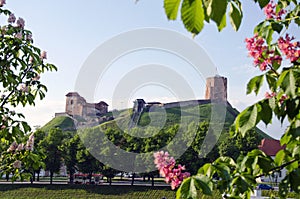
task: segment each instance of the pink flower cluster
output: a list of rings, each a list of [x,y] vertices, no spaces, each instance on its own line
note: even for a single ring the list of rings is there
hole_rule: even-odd
[[[265,94],[265,98],[268,99],[275,97],[277,94],[276,92],[271,92],[273,93],[266,92]],[[284,96],[283,94],[279,100],[279,103],[282,104],[287,98],[288,97],[284,94]]]
[[[28,138],[25,148],[26,150],[33,151],[34,143],[34,134],[33,133],[29,136],[29,140]]]
[[[188,172],[181,172],[186,169],[185,168],[185,167],[179,164],[176,169],[175,166],[176,162],[175,159],[173,157],[169,157],[169,153],[168,152],[160,151],[153,154],[155,159],[154,162],[159,171],[161,176],[165,177],[165,181],[168,183],[171,183],[171,186],[172,190],[173,190],[179,186],[185,178],[186,178],[190,176],[190,173]]]
[[[277,95],[275,92],[270,93],[268,92],[265,93],[265,98],[268,99],[269,99]]]
[[[269,48],[266,44],[265,46],[265,40],[257,35],[256,33],[253,38],[245,38],[246,46],[249,52],[249,56],[250,56],[254,58],[254,65],[259,66],[261,71],[265,71],[267,68],[267,67],[272,65],[276,63],[280,65],[282,60],[282,58],[280,55],[276,55],[274,50],[270,49]]]
[[[292,40],[296,39],[294,37],[290,37],[289,34],[286,34],[285,38],[281,37],[279,38],[278,42],[278,46],[284,55],[292,62],[294,62],[298,60],[300,56],[300,42],[293,42],[292,44]]]
[[[0,7],[2,7],[5,3],[6,5],[6,0],[0,0]]]
[[[23,143],[21,143],[19,144],[14,141],[7,150],[7,152],[15,153],[14,152],[25,150],[24,149],[28,151],[32,151],[34,147],[34,134],[32,133],[29,137],[25,146],[25,148]]]
[[[279,10],[279,12],[276,12],[276,8],[277,4],[273,4],[273,1],[270,1],[264,8],[264,12],[267,18],[268,19],[272,19],[281,20],[282,15],[286,13],[286,10],[282,9]]]
[[[21,168],[22,162],[20,160],[16,160],[13,164],[13,168],[17,169]]]

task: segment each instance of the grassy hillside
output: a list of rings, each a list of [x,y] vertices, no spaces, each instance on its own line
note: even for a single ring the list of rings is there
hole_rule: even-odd
[[[212,104],[204,104],[204,105],[182,107],[166,108],[165,112],[158,108],[156,109],[152,109],[151,112],[147,111],[143,111],[139,118],[138,122],[138,126],[146,126],[150,125],[154,126],[159,125],[159,123],[165,122],[163,127],[168,127],[175,124],[180,124],[182,120],[187,121],[194,121],[196,112],[199,111],[199,115],[196,114],[196,117],[200,115],[200,121],[211,121],[211,116]],[[128,129],[132,114],[131,108],[126,110],[120,111],[116,114],[114,114],[115,120],[113,120],[100,125],[105,128],[109,127],[113,128]],[[229,104],[226,108],[226,114],[224,122],[224,130],[228,131],[230,126],[232,125],[235,119],[239,112],[231,106]],[[257,127],[255,130],[259,135],[259,139],[268,138],[273,138],[268,135],[259,129]],[[213,117],[219,117],[216,115]],[[222,117],[222,115],[219,116]]]
[[[75,131],[76,129],[73,119],[69,118],[71,117],[63,116],[59,116],[54,118],[40,129],[46,132],[53,128],[59,128],[65,131]]]
[[[194,121],[196,112],[199,111],[199,115],[196,114],[196,117],[200,115],[200,121],[210,121],[211,117],[212,104],[202,104],[204,105],[181,107],[177,107],[164,109],[164,111],[160,108],[155,109],[151,109],[151,112],[145,110],[140,116],[138,122],[138,126],[145,126],[152,125],[154,126],[159,125],[164,121],[164,127],[168,127],[175,124],[180,124],[183,119],[186,122],[190,121]],[[105,115],[110,116],[114,116],[116,120],[109,121],[102,124],[105,128],[109,127],[113,128],[128,129],[131,119],[132,113],[132,109],[126,109],[124,110],[120,110],[114,113],[110,112]],[[76,130],[74,122],[70,117],[64,116],[59,116],[54,118],[43,127],[42,126],[42,130],[47,131],[53,128],[57,127],[67,131],[72,131]],[[239,112],[231,106],[229,104],[226,108],[226,115],[224,123],[224,130],[228,131],[229,128],[234,121]],[[258,133],[260,138],[271,138],[271,137],[259,129],[255,128],[256,132]]]

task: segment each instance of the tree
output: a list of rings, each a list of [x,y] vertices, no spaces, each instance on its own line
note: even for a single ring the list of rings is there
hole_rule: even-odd
[[[0,113],[0,132],[2,149],[1,150],[1,166],[2,168],[1,173],[9,173],[8,169],[13,166],[11,161],[7,161],[12,157],[15,157],[14,154],[9,155],[5,154],[8,148],[14,144],[12,143],[20,143],[24,141],[24,137],[31,129],[29,125],[24,121],[23,122],[24,116],[22,113],[17,113],[14,109],[18,106],[35,105],[35,100],[38,98],[43,99],[47,90],[46,86],[41,83],[40,78],[43,73],[47,71],[56,70],[55,66],[45,62],[47,55],[45,51],[41,51],[40,49],[33,45],[33,40],[32,33],[28,30],[25,29],[25,21],[20,16],[17,20],[15,16],[10,10],[4,9],[5,0],[0,0],[0,12],[1,16],[7,19],[7,23],[2,25],[0,31]],[[30,160],[22,156],[28,154],[23,154],[18,157],[24,160]],[[5,158],[8,158],[6,162]]]
[[[82,172],[83,173],[87,173],[88,175],[89,182],[91,185],[92,175],[93,173],[101,171],[102,167],[103,167],[102,163],[101,163],[93,156],[90,153],[85,147],[82,142],[80,142],[76,156],[77,160],[77,164],[78,170]]]
[[[69,180],[70,184],[73,184],[74,179],[74,175],[77,169],[78,160],[77,159],[77,153],[79,150],[80,139],[77,133],[75,136],[71,138],[66,139],[62,146],[64,164],[66,165],[70,178]]]
[[[177,192],[177,198],[197,198],[197,190],[201,190],[204,194],[211,195],[213,189],[219,189],[226,197],[239,198],[250,198],[250,192],[254,189],[257,184],[255,179],[263,175],[269,175],[284,168],[287,168],[287,175],[279,185],[279,193],[281,198],[285,198],[290,189],[300,194],[300,183],[299,179],[300,173],[299,163],[300,159],[300,130],[300,56],[300,41],[293,41],[295,37],[290,35],[289,30],[291,25],[300,26],[300,4],[295,0],[278,0],[276,4],[269,0],[255,0],[264,11],[266,15],[266,19],[257,25],[254,30],[255,35],[251,38],[246,39],[247,48],[250,56],[254,57],[254,65],[258,67],[264,74],[252,78],[247,85],[247,94],[253,93],[258,94],[265,80],[270,91],[265,94],[266,98],[261,100],[247,108],[238,115],[231,129],[231,136],[244,136],[256,126],[261,121],[267,125],[272,122],[273,115],[282,122],[287,119],[290,124],[284,133],[280,140],[281,144],[286,146],[286,148],[278,152],[274,160],[261,151],[257,149],[252,150],[245,155],[240,155],[236,161],[229,157],[221,157],[212,163],[208,163],[201,167],[196,175],[184,180]],[[238,30],[242,20],[242,3],[238,0],[225,1],[217,0],[164,0],[164,6],[168,19],[172,20],[176,19],[180,5],[181,17],[186,29],[195,35],[199,33],[204,26],[204,21],[209,22],[214,20],[220,32],[226,25],[226,12],[229,8],[230,23],[235,30]],[[218,181],[212,180],[216,175],[222,178]],[[288,66],[282,67],[283,58],[288,64]]]
[[[118,170],[112,169],[114,168],[107,166],[109,165],[105,165],[104,167],[103,165],[102,171],[101,171],[103,175],[107,178],[107,182],[108,182],[110,186],[112,183],[112,178],[114,178],[115,174],[119,172]]]
[[[48,136],[45,136],[43,140],[41,140],[39,144],[42,152],[45,156],[45,160],[44,160],[46,167],[46,171],[47,169],[50,173],[50,184],[52,184],[53,178],[53,174],[59,171],[62,164],[62,153],[61,146],[65,137],[64,132],[57,128],[53,128],[55,129],[51,129],[47,135]]]

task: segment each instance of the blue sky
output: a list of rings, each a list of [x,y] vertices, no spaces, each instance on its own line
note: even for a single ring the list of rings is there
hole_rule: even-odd
[[[192,37],[184,28],[180,20],[174,21],[168,21],[164,13],[163,4],[163,0],[140,0],[136,5],[134,0],[113,0],[65,1],[35,0],[19,1],[7,0],[6,7],[13,11],[17,16],[25,18],[26,28],[32,31],[35,45],[48,52],[48,61],[55,64],[58,68],[58,72],[49,73],[42,75],[42,81],[47,85],[49,90],[44,101],[37,102],[35,107],[23,109],[28,121],[32,125],[43,125],[53,117],[55,112],[63,112],[65,107],[65,94],[74,89],[76,78],[82,65],[92,51],[102,43],[116,35],[128,31],[139,28],[152,27],[164,28],[176,31],[188,37]],[[240,110],[262,98],[266,90],[262,90],[262,94],[257,97],[253,95],[246,96],[246,84],[251,77],[260,73],[259,69],[252,67],[252,61],[247,55],[244,41],[245,37],[251,37],[255,25],[264,18],[263,14],[255,3],[251,1],[243,1],[244,18],[240,30],[237,32],[233,31],[228,21],[228,25],[220,34],[214,24],[206,24],[203,31],[194,39],[206,52],[216,66],[219,74],[228,78],[228,100],[235,107]],[[272,136],[279,138],[282,131],[275,122],[274,126],[269,128],[265,131]],[[151,97],[145,96],[149,100],[157,100],[164,101],[163,94]],[[154,54],[158,57],[163,55],[156,52],[144,52],[143,56]],[[101,99],[110,103],[109,97],[104,94]],[[204,96],[204,80],[198,84],[203,90]],[[107,89],[113,89],[108,82]],[[299,36],[298,30],[292,33]],[[122,68],[122,62],[118,63]],[[135,56],[135,59],[140,56]],[[143,57],[140,59],[147,59]]]

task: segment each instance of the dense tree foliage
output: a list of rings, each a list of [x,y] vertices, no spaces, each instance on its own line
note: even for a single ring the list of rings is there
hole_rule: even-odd
[[[197,198],[197,190],[201,190],[204,194],[211,195],[213,189],[218,189],[229,198],[250,198],[250,194],[257,185],[256,178],[265,175],[267,176],[279,171],[284,168],[287,169],[287,174],[284,179],[280,182],[279,189],[280,197],[285,198],[290,189],[300,194],[300,183],[299,178],[300,174],[299,161],[300,136],[299,131],[300,122],[299,118],[300,108],[299,104],[300,66],[300,42],[295,40],[295,35],[291,35],[289,29],[292,25],[299,29],[300,21],[300,5],[298,1],[294,0],[279,0],[275,2],[268,0],[254,0],[265,13],[266,18],[254,28],[254,36],[246,39],[246,46],[249,51],[249,56],[253,57],[255,66],[261,70],[262,74],[251,79],[247,85],[247,94],[253,93],[258,94],[265,81],[270,91],[266,93],[265,98],[252,105],[239,114],[231,130],[231,136],[244,136],[256,126],[261,121],[267,125],[271,123],[274,115],[281,122],[287,119],[289,125],[281,138],[280,143],[286,147],[278,152],[274,160],[263,152],[259,150],[255,149],[246,154],[242,154],[235,160],[230,157],[224,156],[219,158],[212,163],[208,163],[201,167],[196,175],[192,176],[184,181],[177,192],[177,198]],[[209,22],[214,20],[220,32],[226,25],[227,9],[230,22],[234,29],[238,30],[242,20],[242,3],[238,0],[225,1],[213,0],[164,0],[165,9],[167,17],[171,20],[176,19],[179,8],[181,12],[181,18],[187,30],[194,34],[198,34],[204,26],[204,21]],[[222,146],[222,155],[227,155],[224,150],[227,146]],[[213,179],[216,175],[222,178],[217,181]],[[232,150],[237,152],[238,148]]]
[[[5,2],[4,0],[0,2],[0,13],[2,17],[0,33],[0,135],[1,139],[0,150],[1,154],[0,175],[5,174],[14,174],[13,180],[20,178],[22,181],[26,172],[31,173],[28,164],[35,168],[38,167],[39,158],[34,151],[23,148],[26,144],[25,135],[30,132],[31,128],[24,120],[24,115],[15,111],[16,106],[34,105],[37,98],[43,99],[47,90],[46,86],[42,84],[40,78],[43,73],[47,71],[56,70],[54,65],[46,63],[47,53],[33,45],[33,37],[31,31],[25,29],[25,20],[20,17],[17,19],[13,12],[4,8]],[[34,140],[33,134],[29,139]],[[32,176],[27,174],[27,177]]]
[[[62,130],[55,128],[57,129],[52,129],[47,133],[46,133],[44,138],[39,142],[39,148],[41,151],[45,156],[44,162],[45,162],[46,167],[45,169],[50,172],[50,184],[52,184],[53,177],[54,173],[60,172],[59,171],[62,165],[62,151],[61,147],[63,143],[63,141],[65,137],[66,136]]]

